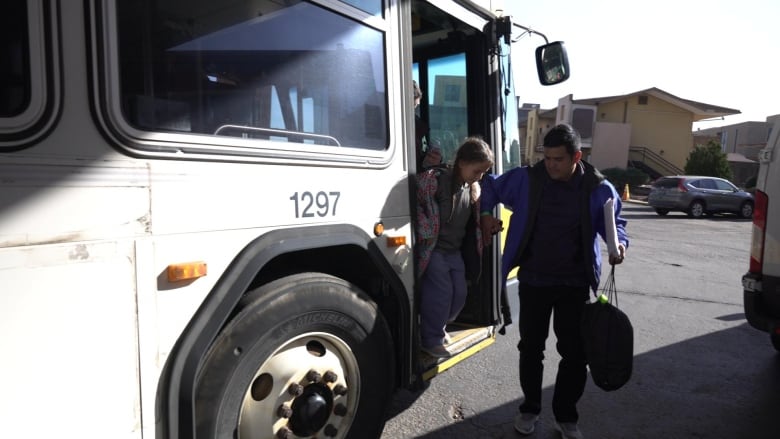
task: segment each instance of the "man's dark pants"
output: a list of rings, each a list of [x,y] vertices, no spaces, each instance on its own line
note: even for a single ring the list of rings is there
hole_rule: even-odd
[[[521,339],[518,345],[520,353],[520,384],[526,398],[520,407],[521,412],[538,414],[541,410],[541,402],[544,352],[551,314],[553,315],[553,328],[557,338],[557,349],[562,358],[559,364],[553,398],[553,412],[557,422],[577,422],[578,418],[576,404],[584,392],[587,377],[586,362],[580,328],[583,309],[589,293],[588,287],[540,287],[521,284],[519,288],[520,309],[519,318],[519,327]]]

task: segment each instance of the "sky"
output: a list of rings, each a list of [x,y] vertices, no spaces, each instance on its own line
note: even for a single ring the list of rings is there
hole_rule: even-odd
[[[551,41],[564,40],[569,58],[571,77],[566,82],[552,86],[539,85],[534,64],[534,49],[545,42],[539,35],[525,36],[512,45],[512,64],[516,91],[521,103],[537,103],[544,109],[554,108],[561,97],[572,94],[574,100],[627,94],[654,87],[681,98],[738,110],[742,113],[711,121],[694,122],[693,130],[731,125],[747,121],[765,121],[767,116],[780,114],[780,53],[780,0],[657,0],[650,2],[619,0],[559,0],[552,2],[521,0],[503,0],[512,21],[542,33]],[[515,27],[513,37],[520,34]]]

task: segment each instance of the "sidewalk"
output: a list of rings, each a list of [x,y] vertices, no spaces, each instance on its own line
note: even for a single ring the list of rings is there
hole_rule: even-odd
[[[629,203],[647,205],[647,196],[632,196],[627,200],[623,200],[624,203]]]
[[[633,187],[630,191],[628,185],[626,185],[621,193],[622,197],[621,199],[625,202],[640,204],[647,204],[647,198],[651,188],[645,185],[637,187]],[[625,197],[628,196],[628,199]]]

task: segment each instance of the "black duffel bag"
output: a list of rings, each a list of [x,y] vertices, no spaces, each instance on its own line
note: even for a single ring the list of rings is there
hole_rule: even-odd
[[[586,356],[592,379],[597,386],[606,391],[613,391],[622,387],[631,378],[633,359],[633,328],[627,315],[617,307],[617,295],[614,278],[614,264],[603,291],[595,302],[586,304],[583,314],[582,325],[582,334]]]

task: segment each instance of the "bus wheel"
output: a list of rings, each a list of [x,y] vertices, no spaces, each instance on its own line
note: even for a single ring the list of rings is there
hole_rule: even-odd
[[[237,438],[242,439],[312,437],[341,438],[378,438],[383,430],[385,409],[394,388],[394,360],[390,334],[386,323],[373,301],[355,286],[339,278],[319,273],[306,273],[286,277],[263,286],[247,294],[241,302],[242,308],[219,334],[203,361],[197,381],[195,407],[197,438]]]

